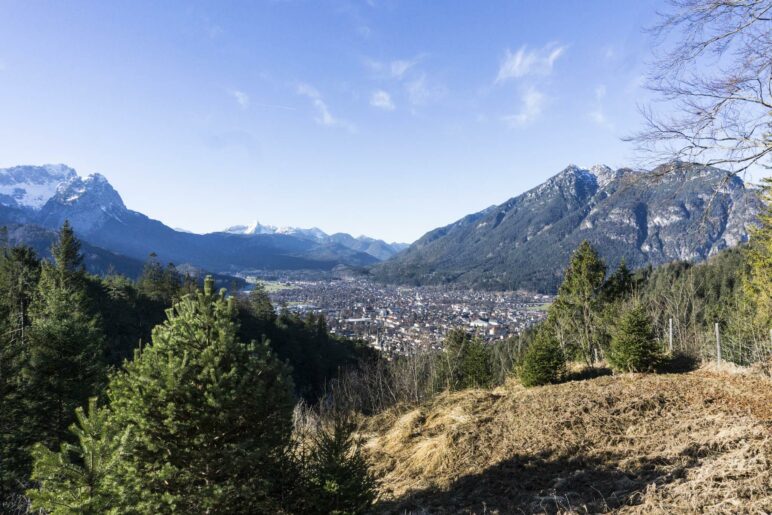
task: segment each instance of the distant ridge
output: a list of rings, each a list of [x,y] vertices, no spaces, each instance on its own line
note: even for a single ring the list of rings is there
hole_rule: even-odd
[[[231,274],[247,270],[305,269],[330,270],[340,265],[357,268],[366,267],[395,254],[395,250],[384,243],[383,248],[355,239],[335,239],[318,230],[264,231],[258,234],[255,227],[249,234],[246,230],[206,234],[196,234],[176,230],[127,207],[118,193],[103,175],[97,173],[82,178],[71,167],[59,165],[19,166],[0,170],[0,224],[30,225],[55,230],[66,220],[70,221],[78,236],[90,244],[115,254],[142,261],[153,251],[161,261],[190,265],[211,271]]]
[[[700,261],[719,251],[748,240],[748,227],[754,222],[761,205],[756,192],[746,187],[741,178],[719,169],[696,164],[672,163],[646,173],[626,168],[614,170],[601,164],[586,169],[572,164],[542,184],[501,204],[467,216],[449,225],[430,231],[397,256],[372,268],[373,276],[381,281],[415,284],[449,284],[488,289],[525,289],[543,292],[555,292],[571,253],[583,239],[589,240],[612,268],[624,259],[630,267],[660,264],[674,260]]]
[[[249,225],[238,225],[227,228],[223,232],[234,234],[250,235],[271,234],[283,234],[311,240],[323,244],[339,244],[356,251],[366,253],[380,260],[388,259],[409,246],[408,244],[394,242],[390,243],[365,236],[355,237],[345,233],[337,233],[330,235],[315,227],[308,229],[289,227],[279,227],[271,225],[264,225],[256,220]]]

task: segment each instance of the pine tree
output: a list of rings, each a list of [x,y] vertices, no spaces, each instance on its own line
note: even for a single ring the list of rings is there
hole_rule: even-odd
[[[587,241],[583,241],[573,254],[554,303],[550,308],[548,320],[567,347],[585,359],[591,366],[598,356],[603,339],[602,326],[597,320],[603,305],[602,289],[606,273],[605,265],[593,247]]]
[[[451,330],[445,338],[445,353],[441,375],[445,376],[446,386],[451,389],[482,388],[490,386],[493,381],[492,362],[490,350],[479,338],[473,337],[462,330]]]
[[[566,365],[565,356],[559,342],[551,333],[547,327],[542,327],[538,332],[529,346],[518,369],[518,375],[522,384],[527,387],[539,386],[559,382],[565,373]]]
[[[633,274],[628,268],[623,258],[618,267],[609,277],[603,286],[603,291],[606,302],[612,302],[624,299],[633,292],[634,284]]]
[[[250,513],[270,511],[276,507],[273,496],[284,450],[290,439],[293,402],[292,387],[287,368],[274,357],[266,343],[245,344],[238,340],[234,304],[214,292],[212,277],[207,277],[203,293],[183,298],[168,313],[168,321],[154,329],[151,345],[139,352],[125,370],[113,378],[107,392],[118,427],[135,425],[135,435],[128,471],[121,479],[125,491],[136,493],[137,500],[127,495],[123,507],[145,513],[164,513],[174,511],[186,513]]]
[[[300,457],[301,478],[299,505],[293,506],[295,512],[312,514],[358,514],[368,512],[376,498],[376,481],[370,471],[355,435],[356,425],[343,415],[334,416],[329,428],[323,428],[310,439],[310,449]]]
[[[31,393],[23,381],[22,372],[29,356],[30,305],[40,274],[40,263],[33,250],[27,247],[3,248],[0,254],[0,329],[0,499],[9,499],[27,479],[31,464],[27,449],[32,444],[35,435],[26,406],[26,396]],[[4,507],[0,501],[0,512]]]
[[[266,291],[264,286],[258,282],[249,293],[249,304],[251,312],[257,320],[267,323],[272,323],[276,320],[276,316],[274,308]]]
[[[623,315],[618,327],[611,341],[611,346],[608,356],[609,362],[615,370],[625,372],[641,372],[652,371],[660,361],[661,354],[651,326],[651,320],[642,305],[637,305],[630,309]]]
[[[180,290],[182,286],[182,277],[176,268],[174,264],[170,262],[164,269],[162,281],[162,290],[164,299],[170,304],[178,299]]]
[[[180,292],[183,286],[183,278],[177,270],[173,263],[168,263],[166,267],[162,266],[155,253],[151,253],[148,258],[143,268],[143,272],[137,282],[137,286],[140,292],[144,295],[155,301],[162,302],[169,307],[180,296]]]
[[[99,318],[91,314],[85,292],[78,284],[77,274],[70,279],[61,275],[63,267],[44,263],[36,295],[30,310],[32,321],[29,331],[29,359],[24,368],[24,382],[30,393],[28,397],[28,410],[35,421],[35,433],[39,441],[50,447],[58,446],[67,435],[67,429],[73,420],[75,408],[84,404],[88,398],[99,392],[105,383],[106,368],[104,364],[105,344]]]
[[[57,240],[52,244],[51,251],[55,266],[57,285],[62,286],[66,284],[72,286],[73,282],[81,281],[84,275],[83,261],[83,257],[80,252],[81,245],[68,221],[66,219],[59,231]]]
[[[765,178],[762,198],[766,205],[766,209],[759,217],[760,226],[751,230],[751,242],[747,249],[747,259],[750,269],[744,281],[744,290],[748,299],[755,310],[755,321],[765,333],[772,329],[772,178]]]
[[[55,453],[40,443],[33,448],[34,468],[31,476],[38,486],[26,491],[34,509],[44,509],[52,515],[93,515],[126,513],[120,507],[120,490],[115,480],[130,447],[130,437],[133,426],[118,428],[111,424],[109,409],[97,407],[96,398],[90,398],[86,414],[81,406],[76,411],[77,423],[70,427],[75,444],[63,443],[59,451]]]

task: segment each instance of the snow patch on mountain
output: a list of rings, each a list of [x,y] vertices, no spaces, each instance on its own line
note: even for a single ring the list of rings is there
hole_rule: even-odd
[[[41,166],[22,166],[0,169],[0,205],[22,208],[30,208],[34,210],[40,210],[57,192],[60,185],[78,177],[76,171],[62,164],[49,164]]]
[[[61,205],[72,206],[76,204],[85,203],[84,207],[91,208],[99,208],[104,211],[117,209],[122,210],[127,209],[118,193],[103,175],[95,173],[83,178],[76,175],[58,185],[55,195],[48,200]]]
[[[237,225],[229,227],[223,231],[230,234],[249,235],[274,234],[286,235],[313,241],[320,244],[329,245],[341,245],[350,249],[366,253],[381,260],[387,259],[408,247],[408,244],[395,242],[389,243],[363,235],[355,237],[345,233],[328,234],[317,227],[307,229],[287,226],[279,227],[271,225],[264,225],[256,220],[248,225]]]

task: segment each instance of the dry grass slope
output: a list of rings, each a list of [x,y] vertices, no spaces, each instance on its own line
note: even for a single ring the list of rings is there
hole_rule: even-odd
[[[704,369],[683,375],[622,375],[526,390],[513,382],[492,391],[472,390],[442,395],[427,405],[408,411],[390,411],[367,420],[363,429],[368,452],[382,478],[380,511],[387,513],[678,513],[687,512],[772,513],[772,382],[767,378]]]

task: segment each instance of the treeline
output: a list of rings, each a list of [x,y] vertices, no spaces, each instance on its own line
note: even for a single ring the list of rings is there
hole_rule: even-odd
[[[617,371],[647,371],[671,368],[677,362],[714,360],[717,356],[717,331],[721,344],[721,359],[741,365],[758,364],[769,371],[772,354],[772,180],[766,178],[762,198],[766,208],[759,218],[759,225],[751,230],[751,242],[739,248],[724,251],[702,264],[674,263],[654,269],[648,268],[631,273],[623,263],[610,276],[597,253],[587,242],[582,243],[572,257],[555,301],[549,309],[547,320],[537,329],[532,348],[523,358],[524,383],[539,384],[561,380],[565,360],[581,360],[591,367],[604,360]],[[553,365],[543,366],[548,361]]]
[[[92,513],[237,512],[272,511],[302,512],[359,511],[372,502],[372,483],[345,418],[300,435],[293,431],[293,410],[299,398],[314,404],[338,370],[368,359],[372,352],[363,346],[329,335],[323,318],[301,319],[286,312],[276,314],[265,292],[257,287],[248,297],[226,297],[208,278],[201,291],[198,281],[151,256],[138,282],[119,276],[95,277],[84,272],[79,242],[66,222],[52,248],[53,261],[40,260],[29,247],[4,245],[0,252],[0,512]]]

